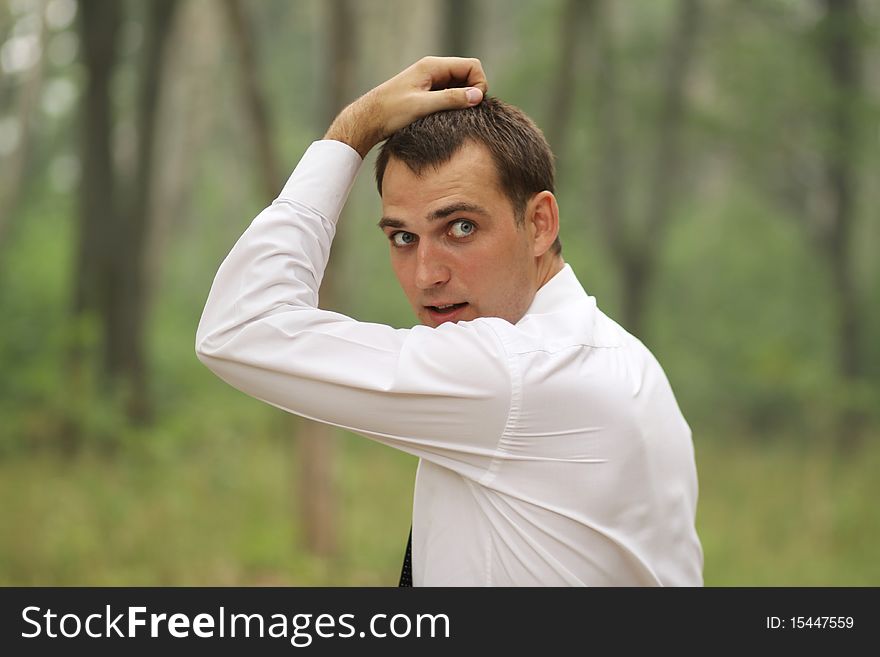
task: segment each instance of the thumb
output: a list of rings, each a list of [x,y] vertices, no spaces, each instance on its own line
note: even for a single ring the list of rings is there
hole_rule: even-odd
[[[483,97],[483,91],[476,87],[469,87],[464,89],[465,96],[466,106],[474,106],[478,104],[482,101]]]
[[[463,88],[450,88],[419,93],[413,102],[412,111],[408,113],[408,118],[399,122],[391,122],[386,127],[389,134],[409,123],[427,115],[446,110],[464,109],[479,104],[484,98],[482,90],[476,87],[465,87]]]
[[[432,93],[438,101],[439,106],[436,111],[447,109],[461,109],[471,107],[480,103],[483,98],[483,91],[476,87],[465,87],[461,88],[450,88],[440,91]]]

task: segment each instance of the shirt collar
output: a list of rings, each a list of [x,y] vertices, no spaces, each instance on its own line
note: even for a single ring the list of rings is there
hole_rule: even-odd
[[[525,315],[555,312],[571,307],[572,298],[587,297],[586,293],[569,264],[565,263],[562,269],[558,272],[537,291],[533,300]]]

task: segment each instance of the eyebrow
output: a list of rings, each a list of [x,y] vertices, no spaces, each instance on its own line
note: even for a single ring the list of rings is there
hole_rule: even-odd
[[[488,216],[489,212],[479,205],[466,202],[457,202],[437,209],[427,215],[427,221],[433,221],[445,218],[460,212],[464,212]],[[402,220],[389,217],[383,217],[378,223],[379,228],[404,228],[407,224]]]

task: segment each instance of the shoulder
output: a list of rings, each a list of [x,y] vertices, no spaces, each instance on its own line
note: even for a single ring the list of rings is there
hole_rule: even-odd
[[[599,310],[593,297],[586,296],[574,300],[564,308],[557,308],[550,312],[528,314],[515,325],[497,326],[497,334],[504,344],[507,351],[512,354],[522,354],[538,351],[552,353],[574,348],[589,349],[619,348],[627,345],[631,337],[625,330]]]

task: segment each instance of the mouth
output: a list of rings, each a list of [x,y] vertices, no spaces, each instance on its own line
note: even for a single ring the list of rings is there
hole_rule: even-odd
[[[445,322],[452,321],[456,321],[463,312],[465,308],[469,305],[467,302],[460,303],[444,304],[432,306],[424,306],[432,320],[438,325]]]

